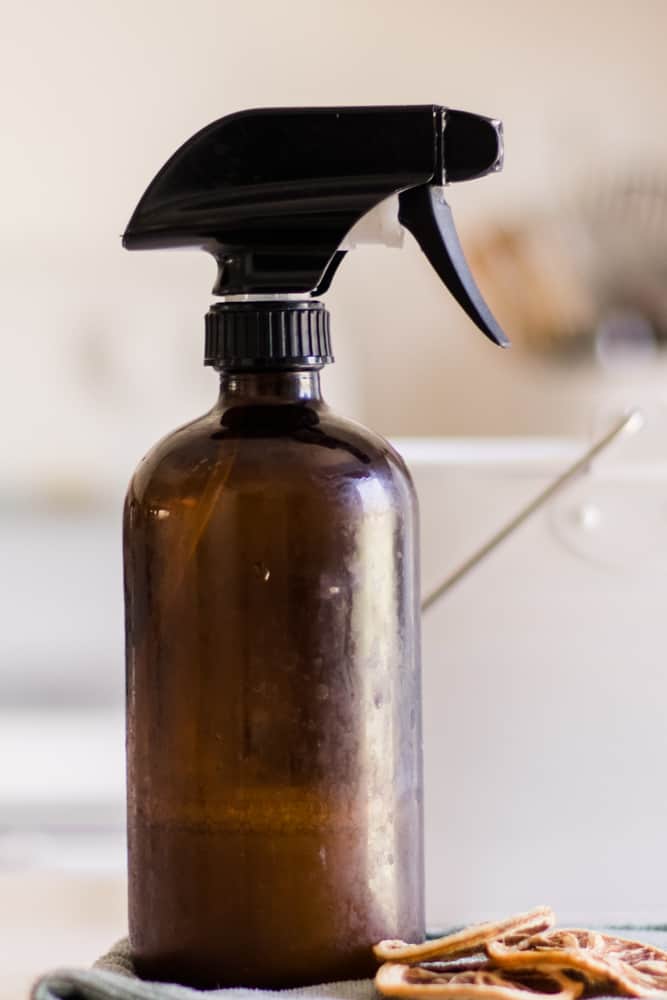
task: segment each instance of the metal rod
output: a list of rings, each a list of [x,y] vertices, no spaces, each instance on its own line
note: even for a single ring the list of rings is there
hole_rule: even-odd
[[[641,411],[635,408],[624,415],[575,462],[565,470],[481,546],[474,552],[423,599],[421,605],[422,612],[428,610],[448,591],[530,517],[580,473],[586,471],[592,460],[596,457],[625,432],[633,433],[640,429],[644,421]]]

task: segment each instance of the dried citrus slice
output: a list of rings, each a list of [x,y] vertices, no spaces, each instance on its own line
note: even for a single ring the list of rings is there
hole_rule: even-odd
[[[583,929],[561,929],[529,936],[512,934],[503,939],[489,942],[486,947],[488,955],[495,964],[508,971],[513,972],[524,969],[574,970],[583,977],[588,988],[596,990],[609,987],[628,996],[647,996],[667,990],[667,953],[652,946]]]
[[[411,944],[397,940],[387,940],[379,942],[373,949],[378,960],[412,963],[434,959],[467,955],[482,951],[487,943],[496,939],[521,932],[527,935],[534,935],[553,926],[555,919],[552,909],[547,906],[540,906],[528,912],[516,915],[495,923],[480,923],[451,934],[419,944]]]
[[[500,936],[492,943],[494,951],[503,954],[517,950],[571,949],[583,949],[593,951],[599,950],[602,946],[603,935],[592,930],[576,928],[572,929],[566,929],[552,928],[542,932],[533,933],[513,932]]]
[[[643,977],[654,981],[653,989],[663,991],[667,990],[667,952],[653,946],[636,941],[603,934],[598,934],[601,941],[598,947],[600,952],[605,959],[613,964],[621,963],[628,973],[632,970],[632,977]]]
[[[583,983],[575,980],[560,972],[519,972],[515,974],[494,968],[488,963],[477,964],[470,967],[461,964],[438,969],[388,962],[381,966],[375,978],[375,986],[383,996],[399,998],[421,998],[455,1000],[528,1000],[533,997],[539,1000],[577,1000],[583,990]]]

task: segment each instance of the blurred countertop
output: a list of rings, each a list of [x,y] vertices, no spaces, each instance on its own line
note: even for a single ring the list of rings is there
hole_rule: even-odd
[[[0,935],[3,959],[0,965],[0,1000],[27,1000],[31,984],[39,974],[59,966],[88,966],[116,940],[124,934],[127,923],[126,910],[126,884],[124,875],[85,875],[51,871],[2,871],[0,875]]]

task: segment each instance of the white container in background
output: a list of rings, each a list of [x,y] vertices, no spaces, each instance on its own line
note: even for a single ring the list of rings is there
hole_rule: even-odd
[[[645,453],[629,440],[599,459],[591,473],[571,484],[423,615],[427,911],[431,922],[445,925],[506,913],[547,901],[565,920],[664,922],[667,916],[667,863],[664,850],[667,810],[663,776],[667,752],[667,608],[667,461],[647,462]],[[589,446],[585,443],[545,440],[467,440],[397,441],[413,473],[421,503],[423,590],[431,589]]]

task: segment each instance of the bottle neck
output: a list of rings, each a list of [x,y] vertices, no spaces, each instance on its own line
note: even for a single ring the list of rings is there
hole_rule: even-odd
[[[222,371],[220,377],[220,392],[218,405],[224,407],[247,405],[273,405],[301,403],[315,404],[319,406],[325,405],[321,392],[319,367],[311,369],[293,369],[270,371],[248,371],[230,372]]]

